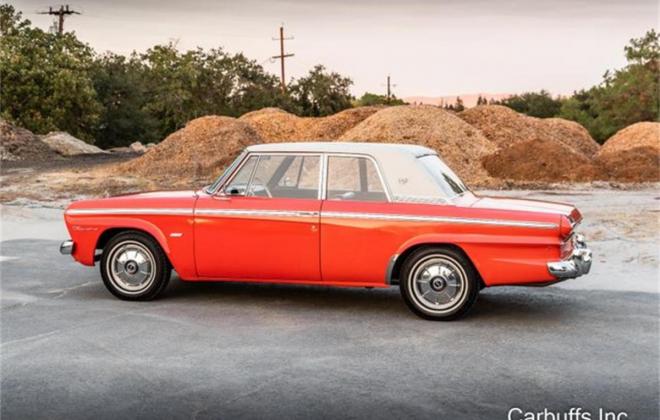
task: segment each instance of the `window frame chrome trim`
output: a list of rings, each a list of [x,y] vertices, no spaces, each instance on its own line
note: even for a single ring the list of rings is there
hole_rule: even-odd
[[[329,158],[334,156],[341,157],[348,157],[365,158],[371,161],[374,165],[380,181],[388,203],[392,203],[392,196],[388,185],[382,173],[379,162],[372,156],[368,154],[356,153],[342,153],[339,152],[335,153],[324,153],[325,157],[325,179],[322,200],[328,200],[327,195],[328,188],[327,186],[329,179]],[[331,200],[334,201],[363,201],[361,200]],[[370,202],[376,202],[375,200]]]
[[[256,172],[257,167],[261,159],[261,156],[267,155],[286,156],[315,156],[319,157],[319,166],[322,167],[321,162],[323,157],[323,153],[317,152],[250,152],[249,149],[243,160],[230,175],[225,182],[218,186],[217,190],[209,195],[219,195],[227,197],[247,197],[247,191],[252,181],[252,178]],[[229,195],[224,192],[225,186],[230,184],[238,173],[247,162],[251,156],[256,156],[258,159],[253,169],[248,183],[246,186],[246,195]],[[319,187],[317,194],[317,200],[321,200],[321,191]],[[322,168],[319,168],[319,182],[322,182],[321,172]],[[300,199],[295,197],[286,197],[288,199]],[[277,198],[285,198],[285,197],[274,197]]]

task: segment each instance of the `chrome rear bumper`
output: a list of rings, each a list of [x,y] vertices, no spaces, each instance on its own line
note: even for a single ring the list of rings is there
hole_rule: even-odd
[[[565,260],[554,262],[550,262],[547,264],[550,274],[559,279],[566,279],[575,278],[587,274],[590,270],[592,259],[592,251],[587,248],[583,235],[579,234],[575,234],[573,238],[573,243],[574,247],[570,256]]]
[[[73,251],[75,243],[71,240],[66,240],[61,243],[60,248],[60,250],[59,248],[61,254],[66,255],[71,255]]]

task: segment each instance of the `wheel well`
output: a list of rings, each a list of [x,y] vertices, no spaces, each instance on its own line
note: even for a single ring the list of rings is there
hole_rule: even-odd
[[[450,249],[463,255],[472,265],[479,278],[481,285],[485,285],[481,276],[478,270],[467,253],[460,247],[451,243],[423,243],[412,246],[407,249],[397,257],[394,267],[393,267],[390,280],[391,284],[399,284],[400,274],[404,261],[414,252],[419,249],[432,247]]]
[[[152,235],[148,232],[140,229],[132,228],[111,228],[106,230],[99,236],[95,249],[95,261],[99,260],[101,256],[103,250],[107,244],[112,238],[121,233],[132,232],[139,233],[147,236],[153,240],[158,246],[162,248],[158,240]],[[167,262],[171,267],[171,263],[169,260],[169,256],[164,252]]]

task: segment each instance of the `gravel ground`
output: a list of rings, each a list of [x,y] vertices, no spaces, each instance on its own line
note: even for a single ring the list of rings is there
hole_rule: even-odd
[[[526,191],[491,193],[576,202],[587,218],[582,229],[596,255],[595,264],[590,275],[547,288],[486,288],[470,315],[459,322],[437,323],[420,320],[406,309],[396,288],[376,290],[228,283],[198,284],[173,281],[162,299],[144,304],[115,300],[103,287],[97,269],[86,268],[57,253],[58,241],[66,237],[60,210],[26,206],[3,206],[0,231],[1,414],[3,419],[26,418],[294,418],[433,418],[506,419],[508,410],[516,406],[525,411],[565,411],[578,406],[598,417],[598,408],[627,413],[629,419],[659,418],[658,212],[660,202],[655,191]]]

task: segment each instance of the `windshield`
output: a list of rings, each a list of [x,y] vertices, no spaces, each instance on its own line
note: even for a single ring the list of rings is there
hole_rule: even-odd
[[[418,158],[420,162],[433,179],[442,194],[447,198],[451,198],[461,194],[467,191],[467,188],[457,175],[436,155],[426,155]]]
[[[208,186],[205,190],[211,193],[215,192],[217,189],[226,179],[234,170],[237,166],[243,159],[247,152],[244,149],[239,155],[223,172],[217,180],[212,184]]]

